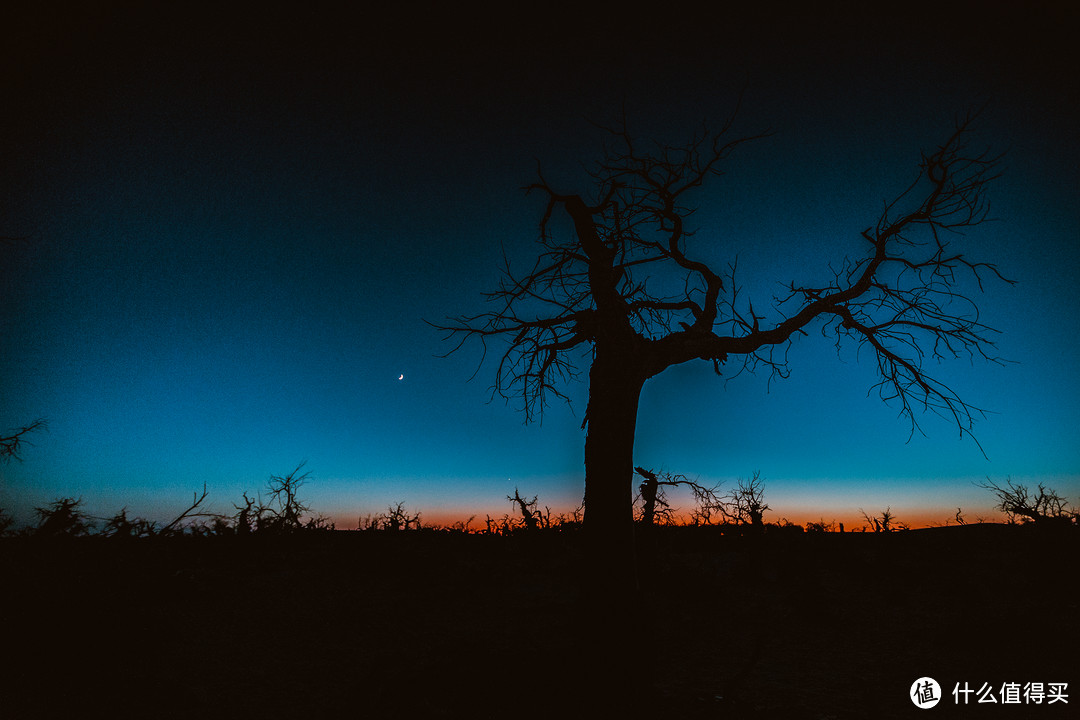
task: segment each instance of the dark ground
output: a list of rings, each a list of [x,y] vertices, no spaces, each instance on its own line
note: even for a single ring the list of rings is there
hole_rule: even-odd
[[[95,537],[47,543],[24,537],[0,540],[3,671],[0,677],[0,717],[226,717],[457,717],[576,716],[596,660],[584,647],[576,536],[564,533],[491,537],[421,531],[316,533],[304,536],[180,538],[125,541]],[[740,537],[687,527],[656,533],[641,556],[643,589],[627,632],[632,655],[631,714],[656,717],[813,718],[972,717],[1073,718],[1080,700],[1077,562],[1079,531],[1033,532],[1031,528],[985,525],[874,534],[789,534]],[[1069,705],[954,705],[953,686],[1031,682],[1069,682]],[[938,679],[946,698],[933,710],[920,711],[906,698],[912,682],[923,675]]]

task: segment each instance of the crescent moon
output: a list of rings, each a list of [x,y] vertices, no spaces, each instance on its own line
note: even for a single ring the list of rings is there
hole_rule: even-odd
[[[399,381],[403,380],[404,376],[403,374],[400,374],[398,379]]]

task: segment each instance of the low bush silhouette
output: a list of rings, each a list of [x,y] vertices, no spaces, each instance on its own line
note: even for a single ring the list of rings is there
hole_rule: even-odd
[[[138,538],[151,537],[157,534],[156,523],[142,518],[128,519],[126,508],[122,508],[117,514],[107,520],[105,525],[100,534],[107,537],[128,538]]]
[[[45,507],[34,508],[39,520],[37,527],[33,532],[36,537],[51,538],[64,536],[73,537],[89,535],[93,529],[93,521],[82,509],[83,499],[65,498],[60,498]]]

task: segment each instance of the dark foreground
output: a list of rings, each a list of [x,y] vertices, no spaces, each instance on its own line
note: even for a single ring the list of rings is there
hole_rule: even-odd
[[[279,538],[231,537],[121,541],[91,538],[48,544],[20,538],[0,541],[3,670],[0,676],[0,717],[381,717],[575,717],[603,671],[585,644],[576,537],[571,534],[489,537],[420,532],[338,532]],[[1080,701],[1078,606],[1075,585],[1078,532],[1037,533],[1021,527],[969,526],[887,534],[778,534],[741,538],[688,527],[657,533],[641,556],[642,590],[626,631],[631,671],[629,714],[654,717],[811,718],[971,717],[1072,718]],[[1068,683],[1069,704],[1001,704],[1001,686],[1013,682]],[[945,697],[933,710],[919,710],[908,699],[910,684],[923,675],[937,679]],[[957,706],[951,690],[964,682],[974,691],[988,682],[999,702]]]

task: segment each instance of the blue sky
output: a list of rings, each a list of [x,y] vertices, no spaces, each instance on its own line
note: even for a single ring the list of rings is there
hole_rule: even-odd
[[[27,15],[22,44],[8,51],[3,92],[21,112],[4,114],[0,234],[27,237],[0,250],[0,428],[48,418],[21,461],[0,466],[0,505],[22,518],[57,496],[82,496],[93,512],[167,517],[205,483],[219,511],[306,459],[312,505],[345,525],[396,502],[447,519],[506,512],[514,486],[559,510],[575,506],[582,496],[584,383],[569,389],[573,406],[553,405],[541,423],[525,425],[516,407],[489,400],[493,369],[473,347],[440,359],[449,347],[426,322],[483,309],[481,292],[495,288],[502,251],[518,266],[531,260],[542,201],[521,191],[541,163],[549,180],[580,192],[581,163],[593,159],[603,136],[586,118],[608,122],[623,106],[639,133],[679,142],[705,117],[724,117],[746,85],[738,129],[776,133],[743,147],[697,199],[700,250],[721,267],[736,257],[756,309],[767,305],[775,282],[827,272],[915,172],[920,151],[946,139],[956,116],[989,99],[974,140],[1006,153],[1002,178],[989,190],[994,221],[957,242],[973,258],[998,263],[1016,286],[991,281],[979,301],[984,321],[1001,331],[997,351],[1014,364],[944,362],[937,374],[971,403],[994,412],[975,427],[985,454],[945,420],[925,415],[920,435],[872,394],[874,363],[811,333],[791,346],[791,378],[769,384],[765,375],[716,378],[707,364],[674,368],[646,384],[634,459],[641,464],[725,483],[761,470],[773,509],[796,519],[851,518],[862,508],[950,517],[958,505],[986,510],[990,499],[971,483],[986,478],[1047,483],[1080,505],[1080,386],[1074,374],[1080,333],[1071,283],[1080,266],[1077,80],[1064,70],[1065,45],[1045,41],[1071,26],[1074,15],[944,17],[957,23],[930,38],[892,20],[827,13],[812,21],[798,16],[738,17],[738,37],[719,44],[710,33],[681,27],[683,44],[657,43],[648,26],[626,21],[622,34],[578,34],[543,18],[530,31],[496,15],[436,18],[422,32],[389,15],[356,28],[332,17],[160,18],[120,7],[51,27]]]

